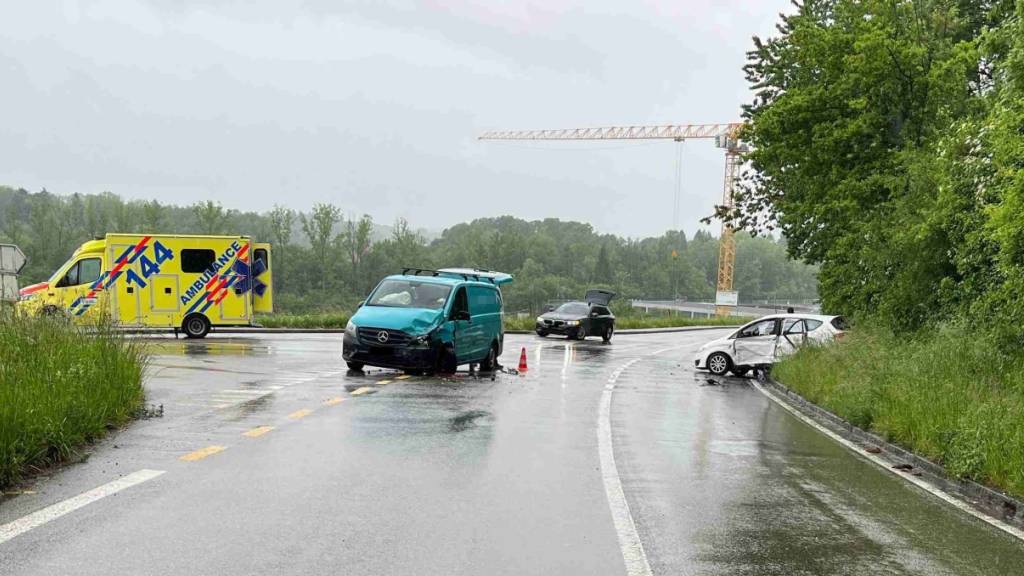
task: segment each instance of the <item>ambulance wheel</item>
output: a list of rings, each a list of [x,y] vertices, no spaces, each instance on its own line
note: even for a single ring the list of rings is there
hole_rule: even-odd
[[[41,317],[53,319],[63,319],[67,317],[65,312],[62,309],[52,305],[47,305],[42,308],[39,313]]]
[[[200,314],[192,314],[185,318],[182,325],[182,331],[188,338],[197,339],[203,338],[210,332],[210,321],[204,316]]]

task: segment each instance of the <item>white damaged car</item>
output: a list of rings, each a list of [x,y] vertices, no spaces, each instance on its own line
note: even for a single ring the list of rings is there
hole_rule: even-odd
[[[781,314],[767,316],[746,324],[727,336],[708,342],[699,349],[694,360],[696,369],[705,369],[715,375],[722,375],[729,371],[738,376],[743,376],[753,369],[768,366],[808,343],[825,343],[841,337],[847,328],[846,320],[841,316],[801,314]]]

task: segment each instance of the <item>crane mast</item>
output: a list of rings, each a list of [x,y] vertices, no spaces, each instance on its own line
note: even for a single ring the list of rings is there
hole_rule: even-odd
[[[653,140],[659,139],[681,141],[692,139],[714,139],[718,147],[724,149],[726,158],[722,202],[725,208],[732,208],[734,191],[742,162],[741,155],[747,148],[739,141],[740,123],[722,123],[718,124],[682,124],[615,126],[583,128],[532,130],[503,130],[486,132],[480,136],[480,140]],[[734,231],[727,221],[723,221],[721,231],[716,293],[716,315],[729,316],[738,302],[733,287],[735,260],[735,240]]]

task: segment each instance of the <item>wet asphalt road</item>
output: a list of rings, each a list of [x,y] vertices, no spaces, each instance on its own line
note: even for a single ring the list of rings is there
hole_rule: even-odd
[[[742,379],[713,380],[690,369],[692,351],[717,332],[619,336],[611,345],[509,335],[502,363],[515,367],[521,346],[529,348],[530,371],[524,376],[498,374],[492,379],[462,374],[451,380],[401,376],[388,370],[349,375],[340,360],[340,338],[330,335],[215,337],[199,342],[153,339],[147,402],[164,407],[163,416],[140,421],[101,443],[88,460],[33,482],[26,493],[0,501],[0,526],[144,468],[164,474],[103,498],[0,543],[0,575],[117,574],[627,574],[627,566],[613,519],[599,456],[599,412],[602,394],[611,394],[610,429],[618,478],[653,574],[1022,574],[1024,545],[857,458],[786,413]],[[605,389],[616,374],[614,391]]]

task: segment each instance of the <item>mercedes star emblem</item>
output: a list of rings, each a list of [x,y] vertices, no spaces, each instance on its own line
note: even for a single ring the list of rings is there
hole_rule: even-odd
[[[377,336],[377,340],[381,343],[385,343],[388,341],[389,337],[388,332],[383,330],[379,332]]]

